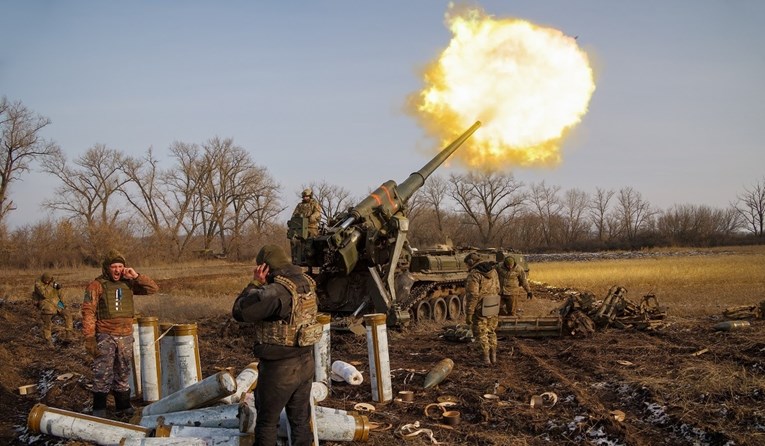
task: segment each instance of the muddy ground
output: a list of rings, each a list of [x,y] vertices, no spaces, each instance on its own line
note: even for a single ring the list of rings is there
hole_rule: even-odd
[[[751,328],[726,332],[712,330],[716,317],[688,321],[672,314],[670,307],[666,325],[653,331],[605,329],[585,338],[568,337],[531,339],[500,337],[499,364],[493,368],[480,365],[475,344],[451,343],[441,338],[443,327],[434,323],[388,333],[393,390],[414,390],[414,403],[374,404],[371,399],[365,338],[348,333],[332,335],[332,358],[357,364],[366,379],[363,385],[334,384],[331,396],[322,405],[352,410],[358,402],[373,403],[377,410],[367,415],[373,426],[366,445],[408,444],[495,445],[582,444],[605,445],[765,445],[765,321],[754,320]],[[80,445],[84,444],[29,432],[25,423],[30,410],[38,401],[52,407],[86,413],[91,405],[89,361],[80,338],[66,345],[58,340],[56,350],[42,343],[34,307],[26,301],[0,303],[0,445]],[[238,371],[254,359],[249,353],[251,341],[238,330],[226,329],[227,315],[197,321],[204,377],[230,366]],[[445,395],[456,397],[463,422],[454,428],[443,426],[432,409],[426,417],[424,407]],[[437,388],[421,389],[425,373],[442,358],[451,358],[455,364],[453,372]],[[432,439],[425,433],[405,441],[395,432],[403,425],[416,422],[432,432]],[[553,407],[530,408],[531,396],[553,391],[559,399]],[[542,289],[535,289],[536,300],[554,307],[560,299]],[[38,393],[25,396],[18,395],[18,386],[38,383]],[[499,400],[486,400],[482,395],[495,392]]]

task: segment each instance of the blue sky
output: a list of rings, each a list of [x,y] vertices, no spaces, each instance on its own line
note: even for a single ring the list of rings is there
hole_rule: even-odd
[[[303,2],[228,1],[224,2],[176,1],[0,1],[0,93],[53,120],[43,135],[59,144],[71,160],[98,143],[138,156],[151,147],[162,157],[173,140],[199,144],[215,136],[233,138],[282,185],[282,198],[290,209],[304,183],[325,180],[361,194],[389,179],[400,181],[427,162],[438,142],[428,139],[414,119],[403,111],[406,96],[423,88],[421,69],[447,46],[452,35],[444,24],[447,1],[409,1],[363,2],[346,0]],[[630,185],[658,209],[686,203],[725,207],[746,187],[765,178],[765,151],[762,147],[765,105],[765,2],[752,0],[538,1],[473,2],[495,17],[518,17],[574,36],[589,55],[596,74],[596,89],[586,116],[562,148],[563,162],[555,169],[517,169],[512,172],[525,183],[541,182],[593,192],[596,187],[616,189]],[[19,207],[8,216],[11,227],[38,221],[43,214],[39,204],[58,186],[54,179],[34,172],[12,186],[11,197]],[[439,170],[442,175],[462,171],[457,165]]]

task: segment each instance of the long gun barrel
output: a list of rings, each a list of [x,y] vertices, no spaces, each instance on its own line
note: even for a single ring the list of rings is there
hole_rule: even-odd
[[[399,195],[403,201],[407,201],[424,183],[431,174],[477,130],[481,126],[481,122],[477,121],[457,139],[444,149],[441,152],[418,171],[413,173],[403,182],[397,188]]]
[[[422,187],[426,179],[453,153],[481,126],[481,122],[477,121],[466,131],[419,170],[413,173],[397,187],[394,181],[387,181],[356,206],[350,210],[351,216],[339,225],[344,228],[358,220],[367,217],[376,208],[381,207],[385,214],[390,215],[397,213],[401,208],[418,189]]]
[[[349,210],[342,218],[339,223],[329,228],[328,234],[325,238],[333,254],[324,259],[346,274],[353,270],[360,257],[366,258],[369,264],[378,264],[383,262],[390,256],[381,253],[385,249],[376,241],[389,237],[397,232],[405,232],[406,228],[399,227],[407,224],[401,212],[406,203],[417,190],[422,187],[427,178],[479,128],[482,123],[478,121],[419,170],[413,173],[399,186],[392,180],[385,182],[357,205]],[[400,245],[405,238],[396,237]]]

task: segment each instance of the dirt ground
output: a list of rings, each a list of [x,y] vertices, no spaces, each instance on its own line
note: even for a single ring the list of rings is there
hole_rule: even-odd
[[[429,323],[404,331],[388,331],[393,391],[414,390],[414,402],[378,404],[372,402],[365,337],[349,333],[333,334],[331,356],[358,365],[365,378],[363,385],[334,384],[330,398],[321,405],[352,410],[357,402],[372,403],[377,410],[367,415],[373,427],[366,445],[408,444],[493,445],[581,444],[594,445],[765,445],[765,321],[755,320],[750,328],[725,332],[714,331],[715,318],[689,320],[673,315],[670,307],[666,326],[652,331],[604,329],[587,338],[500,338],[499,364],[491,368],[479,364],[476,344],[448,342],[442,338],[443,326]],[[32,302],[0,302],[0,443],[12,445],[79,445],[84,444],[29,432],[25,423],[30,410],[38,401],[52,407],[86,413],[91,405],[89,360],[82,346],[82,339],[50,349],[42,342]],[[253,360],[249,352],[251,341],[238,330],[227,329],[227,315],[197,321],[203,373],[205,377],[229,366],[238,371]],[[434,409],[425,414],[424,408],[446,394],[455,397],[463,422],[454,428],[443,426]],[[443,358],[454,360],[453,372],[437,387],[425,390],[421,387],[427,371]],[[557,405],[531,408],[530,397],[553,391],[557,396]],[[416,422],[429,431],[406,440],[396,433],[401,426]],[[560,299],[542,289],[535,289],[536,300],[554,307]],[[19,396],[18,386],[38,383],[36,394]],[[484,399],[486,393],[497,393],[497,400]]]

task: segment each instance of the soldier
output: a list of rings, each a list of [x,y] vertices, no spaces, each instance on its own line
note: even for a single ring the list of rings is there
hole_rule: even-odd
[[[316,320],[317,309],[315,283],[310,277],[302,273],[301,268],[292,264],[282,248],[274,245],[265,245],[257,255],[253,279],[238,296],[233,305],[232,314],[237,321],[255,322],[255,342],[253,353],[259,359],[258,372],[258,384],[255,390],[255,401],[257,416],[255,431],[255,445],[275,445],[277,441],[277,430],[281,411],[285,408],[291,431],[292,445],[309,446],[313,439],[310,427],[310,395],[314,371],[313,345],[319,340],[323,328]]]
[[[302,193],[302,201],[298,204],[293,212],[292,217],[303,217],[308,219],[307,232],[309,237],[314,237],[318,236],[318,228],[322,213],[321,205],[313,198],[312,189],[305,189]]]
[[[102,265],[102,274],[90,283],[86,289],[82,309],[83,330],[86,351],[93,357],[93,415],[103,417],[106,413],[107,397],[110,391],[114,393],[115,405],[118,416],[130,416],[133,411],[130,401],[129,376],[133,358],[133,329],[134,307],[133,296],[153,294],[158,291],[158,286],[152,279],[145,275],[137,273],[133,268],[127,267],[125,257],[116,250],[112,250],[106,256]]]
[[[54,316],[59,315],[64,319],[65,325],[65,332],[64,339],[68,341],[74,339],[73,324],[72,314],[67,310],[61,295],[61,287],[50,273],[44,272],[39,279],[35,281],[34,288],[32,295],[36,306],[40,311],[40,317],[42,324],[43,337],[47,342],[49,346],[54,347],[52,336],[52,320]]]
[[[471,325],[474,334],[480,342],[482,354],[482,361],[487,365],[496,364],[497,337],[495,331],[498,324],[499,305],[500,301],[499,292],[499,281],[493,262],[487,261],[481,262],[480,256],[476,253],[470,253],[464,260],[470,269],[465,284],[466,322]]]
[[[496,269],[498,274],[500,285],[501,299],[500,314],[513,316],[517,316],[519,308],[518,297],[518,286],[522,287],[526,292],[527,299],[533,299],[533,294],[527,280],[526,274],[522,267],[518,265],[513,256],[506,256],[502,263],[497,264]]]

